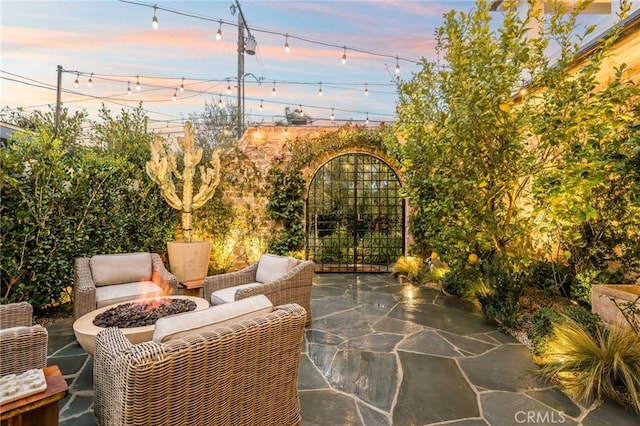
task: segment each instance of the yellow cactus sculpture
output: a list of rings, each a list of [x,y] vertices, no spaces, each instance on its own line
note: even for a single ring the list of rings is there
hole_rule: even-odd
[[[220,161],[218,152],[214,151],[210,160],[211,167],[199,166],[201,185],[196,195],[193,195],[193,179],[198,165],[202,159],[203,151],[201,147],[196,149],[194,136],[191,123],[187,121],[184,126],[184,137],[178,137],[178,144],[184,154],[184,168],[182,174],[178,171],[175,152],[165,149],[163,138],[156,136],[151,146],[151,159],[146,164],[146,172],[150,177],[160,188],[162,194],[170,206],[180,211],[185,243],[192,241],[192,212],[201,207],[213,197],[220,180]],[[182,198],[178,197],[172,175],[183,182]]]

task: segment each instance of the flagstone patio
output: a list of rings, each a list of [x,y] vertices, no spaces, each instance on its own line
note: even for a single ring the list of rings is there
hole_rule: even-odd
[[[526,347],[480,318],[471,305],[458,298],[445,296],[433,289],[402,284],[389,274],[323,274],[315,276],[312,296],[313,322],[307,329],[300,361],[299,385],[303,425],[458,425],[562,424],[567,425],[638,425],[640,418],[611,402],[584,407],[533,375],[531,371],[535,366]],[[60,425],[95,425],[93,414],[93,359],[76,343],[72,328],[72,319],[67,319],[49,327],[49,364],[58,364],[69,384],[70,393],[60,404]]]

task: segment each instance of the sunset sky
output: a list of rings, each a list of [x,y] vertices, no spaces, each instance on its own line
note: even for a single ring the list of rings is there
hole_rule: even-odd
[[[151,128],[167,133],[177,132],[189,114],[203,112],[205,102],[236,102],[237,65],[237,16],[230,13],[231,0],[217,1],[60,1],[0,0],[1,71],[0,90],[1,105],[30,111],[47,109],[56,102],[57,64],[65,70],[62,76],[62,103],[71,110],[85,109],[93,119],[102,102],[115,113],[142,103],[152,121]],[[244,16],[258,47],[255,56],[245,55],[245,92],[247,121],[268,124],[283,118],[285,108],[302,109],[319,124],[327,124],[333,111],[338,124],[350,119],[363,123],[368,117],[372,125],[394,120],[397,99],[394,80],[396,63],[400,66],[400,78],[409,78],[421,56],[435,61],[434,30],[442,24],[442,15],[451,9],[469,11],[474,1],[276,1],[240,0]],[[151,27],[155,4],[159,27],[156,31]],[[215,34],[220,27],[223,39],[216,41]],[[287,33],[290,51],[287,55],[284,50]],[[340,60],[346,51],[347,60],[343,65]]]

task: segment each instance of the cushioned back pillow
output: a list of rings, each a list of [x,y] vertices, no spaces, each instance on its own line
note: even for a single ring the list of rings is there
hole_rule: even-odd
[[[152,272],[152,262],[150,253],[129,253],[123,254],[95,255],[90,260],[91,270],[94,282],[98,286],[129,283],[143,281],[150,281]]]
[[[267,254],[263,254],[259,260],[256,272],[256,282],[263,283],[267,283],[275,281],[283,276],[291,269],[291,265],[298,262],[292,262],[293,258]]]
[[[159,343],[182,338],[187,335],[213,330],[221,326],[264,315],[273,311],[273,305],[265,295],[257,295],[206,309],[161,318],[156,322],[153,337],[154,342]]]

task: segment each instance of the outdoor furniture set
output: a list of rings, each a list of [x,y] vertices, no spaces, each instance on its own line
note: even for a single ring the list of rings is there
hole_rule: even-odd
[[[313,262],[266,254],[258,262],[238,272],[208,277],[204,280],[204,297],[211,307],[158,319],[147,340],[133,344],[127,336],[125,329],[109,328],[99,331],[90,346],[94,350],[94,382],[95,400],[94,411],[98,425],[170,424],[175,425],[294,425],[300,423],[300,407],[297,388],[298,367],[305,325],[311,322],[310,301],[314,270]],[[177,292],[177,280],[164,266],[156,253],[115,254],[76,259],[74,288],[76,325],[104,307],[144,298],[172,295]]]
[[[0,376],[3,380],[0,413],[1,425],[20,425],[24,426],[35,425],[58,425],[58,402],[67,395],[68,386],[57,366],[47,366],[48,332],[41,326],[32,324],[33,308],[27,301],[0,305]],[[34,377],[38,372],[44,380],[39,379],[23,383],[23,378]]]

